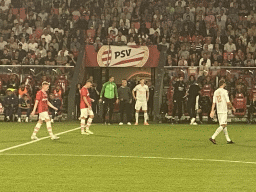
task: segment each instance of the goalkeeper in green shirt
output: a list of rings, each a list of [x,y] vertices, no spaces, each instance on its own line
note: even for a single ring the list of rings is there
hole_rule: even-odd
[[[103,84],[103,86],[100,94],[100,98],[99,102],[102,102],[103,100],[103,121],[106,125],[105,117],[108,109],[109,107],[109,120],[108,124],[110,125],[111,123],[114,106],[115,101],[117,104],[119,102],[117,88],[116,84],[114,82],[114,77],[112,76],[110,76],[109,81]],[[116,98],[116,101],[115,100]]]

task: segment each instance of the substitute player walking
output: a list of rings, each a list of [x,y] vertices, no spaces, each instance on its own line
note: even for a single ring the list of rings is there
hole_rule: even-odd
[[[90,126],[94,117],[94,114],[92,110],[92,103],[91,105],[92,100],[90,97],[88,89],[92,87],[92,82],[89,80],[88,80],[85,85],[81,88],[80,93],[80,105],[81,117],[80,115],[81,121],[81,134],[87,135],[94,134],[89,129]],[[86,126],[85,125],[85,121],[88,116],[89,115]],[[86,130],[83,129],[86,128]]]
[[[226,85],[225,80],[220,80],[219,84],[219,88],[214,92],[212,108],[211,110],[210,117],[213,118],[215,113],[215,106],[216,104],[218,118],[220,127],[218,128],[209,140],[214,144],[216,144],[215,138],[216,138],[219,133],[223,130],[225,136],[227,141],[227,144],[233,144],[232,140],[229,137],[227,129],[227,119],[228,107],[234,111],[235,111],[235,109],[232,105],[229,99],[228,92],[224,88]]]
[[[46,123],[47,129],[52,140],[55,140],[60,138],[52,133],[51,121],[48,112],[48,106],[52,108],[57,111],[58,109],[51,104],[48,100],[48,96],[46,92],[49,90],[49,85],[51,84],[45,81],[42,84],[42,88],[38,93],[37,91],[35,104],[32,112],[31,115],[34,115],[37,108],[39,114],[39,118],[38,122],[35,127],[33,133],[31,137],[32,140],[36,140],[38,139],[36,135],[40,128],[44,120]]]
[[[142,109],[144,113],[144,125],[149,125],[147,121],[148,119],[147,108],[147,104],[149,97],[149,89],[147,85],[145,85],[145,80],[143,79],[141,79],[139,84],[134,88],[132,92],[133,96],[134,99],[136,100],[135,109],[136,110],[135,117],[136,120],[135,125],[138,125],[139,113],[140,109]],[[136,91],[136,95],[135,97],[135,93]]]

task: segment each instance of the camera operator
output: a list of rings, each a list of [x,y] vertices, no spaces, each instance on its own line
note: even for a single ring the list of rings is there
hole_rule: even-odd
[[[9,122],[13,117],[14,112],[17,110],[18,102],[18,97],[14,95],[12,91],[7,89],[7,94],[5,98],[4,99],[4,103],[5,113],[4,111],[6,121],[8,121]]]
[[[28,122],[29,117],[31,109],[30,108],[30,102],[29,98],[27,94],[23,94],[21,98],[19,100],[18,109],[17,113],[18,115],[18,122],[21,122],[21,115],[23,111],[25,111],[27,116],[26,117],[25,122]]]

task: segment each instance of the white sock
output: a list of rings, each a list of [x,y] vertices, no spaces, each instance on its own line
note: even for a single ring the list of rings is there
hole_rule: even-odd
[[[36,135],[40,128],[42,124],[41,123],[37,123],[34,129],[33,136],[37,136]]]
[[[136,123],[138,123],[139,113],[136,112],[135,115]]]
[[[144,122],[147,122],[148,118],[148,114],[146,113],[144,113]]]
[[[192,118],[191,120],[191,124],[193,124],[195,122],[195,118]]]
[[[89,128],[91,125],[93,119],[92,118],[88,118],[87,122],[87,126],[85,127]]]
[[[212,139],[215,139],[219,133],[223,130],[223,127],[221,126],[218,128],[217,129],[214,134],[213,133]]]
[[[83,132],[84,131],[85,123],[85,119],[81,119],[81,131]]]
[[[226,126],[223,130],[225,136],[227,141],[230,142],[231,140],[229,137],[227,129],[227,128]]]
[[[47,121],[46,124],[48,132],[51,137],[53,136],[51,124],[51,121]]]

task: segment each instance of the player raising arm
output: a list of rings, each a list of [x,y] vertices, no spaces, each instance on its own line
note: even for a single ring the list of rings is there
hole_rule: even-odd
[[[32,112],[31,115],[34,115],[37,108],[39,115],[39,119],[34,129],[33,133],[31,137],[32,140],[36,140],[38,139],[36,135],[40,128],[44,120],[46,123],[47,129],[52,140],[55,140],[60,138],[52,133],[51,121],[48,112],[48,106],[52,108],[57,111],[58,109],[51,104],[48,100],[48,96],[46,92],[49,90],[49,85],[51,84],[45,81],[42,84],[42,88],[38,93],[37,91],[35,104]]]
[[[81,89],[80,96],[80,105],[81,117],[80,115],[81,121],[81,134],[87,135],[94,134],[89,129],[90,126],[94,117],[94,114],[92,110],[92,106],[91,102],[92,100],[90,97],[88,89],[92,87],[92,83],[89,79]],[[85,127],[85,121],[88,116],[89,114],[89,117],[87,121],[87,125]],[[86,130],[83,129],[86,128]]]
[[[224,88],[226,85],[225,80],[220,80],[219,84],[219,88],[214,92],[212,108],[211,110],[210,117],[213,118],[215,113],[215,105],[217,109],[217,113],[220,127],[218,128],[209,140],[214,144],[216,144],[215,138],[216,138],[219,133],[223,130],[225,136],[227,141],[227,144],[233,144],[232,140],[229,137],[227,129],[227,119],[228,107],[234,111],[235,111],[235,109],[232,105],[229,99],[228,92]]]

